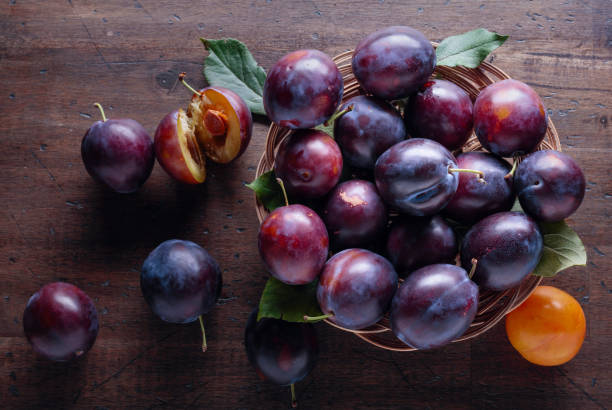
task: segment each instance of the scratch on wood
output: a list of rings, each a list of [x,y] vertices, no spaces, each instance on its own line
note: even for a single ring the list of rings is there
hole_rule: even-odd
[[[97,53],[105,65],[110,69],[111,69],[111,67],[106,61],[98,46],[86,25],[85,24],[81,16],[77,13],[71,0],[67,0],[70,5],[72,9],[73,14],[78,18],[86,32],[94,47]]]
[[[36,155],[33,151],[30,151],[32,156],[39,165],[42,168],[47,171],[48,174],[50,178],[56,185],[59,190],[63,193],[63,189],[56,179],[55,177]]]
[[[606,409],[607,408],[600,403],[585,390],[568,376],[566,372],[564,372],[561,368],[557,368],[557,371],[566,378],[569,382],[571,384],[581,392],[588,399],[602,409]]]

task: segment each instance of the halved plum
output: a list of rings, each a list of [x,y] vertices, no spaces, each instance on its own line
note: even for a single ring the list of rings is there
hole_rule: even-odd
[[[196,184],[204,182],[206,176],[205,163],[205,157],[202,152],[195,134],[195,128],[193,123],[184,110],[178,109],[166,115],[159,124],[155,133],[154,140],[154,147],[156,158],[160,164],[168,174],[177,180],[189,184]]]
[[[226,88],[217,86],[212,86],[203,89],[193,95],[186,114],[194,124],[195,134],[202,148],[210,159],[218,163],[228,163],[240,156],[246,149],[250,141],[252,132],[252,116],[248,107],[242,98],[232,91]]]

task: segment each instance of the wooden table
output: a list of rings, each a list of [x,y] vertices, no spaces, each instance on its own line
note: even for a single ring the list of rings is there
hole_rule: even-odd
[[[248,314],[254,308],[267,277],[256,248],[257,221],[251,192],[242,185],[253,178],[268,124],[256,117],[253,140],[245,155],[228,167],[209,163],[207,183],[197,187],[183,187],[169,178],[158,164],[142,190],[135,195],[117,196],[96,185],[85,171],[80,158],[80,141],[86,129],[100,116],[91,103],[102,102],[110,117],[129,117],[141,122],[152,135],[163,114],[185,105],[191,94],[180,86],[175,88],[177,74],[185,70],[194,86],[203,86],[202,65],[205,52],[198,38],[235,37],[245,42],[261,65],[268,69],[281,55],[299,48],[316,48],[333,55],[351,48],[366,34],[390,24],[408,24],[423,31],[432,41],[482,26],[511,36],[507,43],[490,57],[494,64],[531,85],[542,96],[561,137],[564,151],[576,158],[588,177],[586,200],[569,222],[582,236],[590,258],[587,267],[569,269],[547,283],[565,289],[579,300],[587,316],[587,337],[579,355],[563,367],[536,367],[523,360],[507,341],[502,323],[478,339],[427,352],[399,353],[385,352],[324,324],[317,325],[322,353],[315,371],[296,387],[301,408],[606,408],[612,404],[609,350],[612,339],[611,302],[612,296],[610,226],[612,183],[610,178],[612,83],[612,3],[606,0],[556,1],[426,1],[419,5],[390,0],[370,1],[341,0],[291,1],[267,0],[194,2],[173,0],[49,1],[5,0],[0,7],[0,166],[0,358],[0,402],[3,408],[76,408],[99,409],[132,408],[288,408],[289,390],[261,381],[246,360],[242,334]],[[199,350],[200,334],[197,323],[182,326],[163,323],[152,315],[139,290],[139,269],[145,257],[161,240],[181,237],[202,244],[222,265],[225,285],[220,303],[206,318],[210,351],[204,354]],[[85,357],[69,364],[51,363],[36,357],[23,335],[21,317],[28,297],[45,283],[60,280],[73,282],[94,298],[102,325],[95,346]]]

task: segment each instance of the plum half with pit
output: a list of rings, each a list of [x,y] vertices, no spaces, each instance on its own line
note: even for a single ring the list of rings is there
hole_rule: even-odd
[[[479,290],[476,284],[470,280],[465,270],[460,267],[448,264],[434,264],[419,269],[414,272],[402,283],[393,299],[390,316],[392,331],[400,340],[411,347],[419,349],[429,349],[442,346],[463,335],[473,321],[477,313]]]
[[[489,151],[504,157],[508,157],[526,154],[532,151],[543,139],[547,130],[547,113],[542,101],[536,92],[526,84],[513,79],[507,79],[492,84],[483,89],[476,99],[474,106],[474,130],[482,146]]]
[[[321,274],[317,288],[317,299],[322,312],[326,315],[330,315],[329,320],[344,328],[355,330],[363,329],[378,322],[386,312],[397,287],[398,277],[391,263],[383,257],[373,252],[363,249],[347,249],[332,256],[325,265]]]
[[[393,221],[387,240],[386,248],[389,259],[395,267],[399,275],[405,277],[416,269],[427,265],[439,263],[449,263],[453,262],[458,252],[457,238],[453,230],[444,219],[436,215],[429,217],[412,217],[404,216]]]
[[[349,165],[363,169],[373,169],[377,158],[390,147],[406,138],[406,129],[401,116],[395,108],[383,100],[374,97],[359,95],[348,100],[339,108],[340,112],[351,107],[351,111],[344,114],[334,122],[334,137],[341,148],[344,158]]]
[[[380,239],[385,230],[387,222],[387,211],[386,206],[377,191],[375,185],[368,181],[362,180],[350,180],[337,185],[330,194],[324,206],[322,215],[330,237],[330,241],[334,249],[363,246],[373,243]]]
[[[164,321],[172,323],[189,323],[199,319],[203,335],[203,341],[202,350],[206,351],[206,342],[203,323],[201,316],[209,312],[215,304],[222,288],[222,275],[219,266],[213,257],[202,247],[190,241],[174,239],[164,241],[152,251],[144,261],[141,271],[140,280],[141,290],[145,300],[155,315]]]
[[[467,173],[460,173],[457,190],[446,207],[442,211],[444,215],[458,222],[470,224],[491,214],[504,211],[508,211],[512,208],[515,198],[512,179],[510,174],[511,168],[510,164],[500,157],[494,154],[483,152],[467,152],[457,156],[457,163],[459,168],[465,168],[476,169],[484,172],[484,179],[486,183],[482,183],[475,174]]]
[[[519,164],[514,177],[515,188],[522,208],[527,213],[537,220],[549,222],[554,222],[562,220],[575,212],[582,202],[585,192],[585,179],[581,169],[570,156],[554,150],[542,150],[531,154]]]
[[[329,240],[326,228],[322,220],[311,208],[298,204],[279,207],[271,212],[261,225],[258,235],[258,247],[260,255],[267,269],[272,276],[286,284],[297,285],[310,283],[319,275],[328,256]]]
[[[84,135],[81,145],[81,156],[87,172],[97,181],[102,183],[118,193],[131,193],[136,191],[141,187],[151,174],[155,159],[152,139],[141,124],[131,119],[107,119],[101,104],[95,104],[100,110],[103,120],[95,122]]]
[[[97,313],[93,302],[90,297],[77,287],[71,284],[62,282],[54,282],[46,285],[32,295],[26,306],[23,317],[23,325],[25,334],[35,351],[45,358],[55,361],[67,361],[78,357],[90,350],[96,339],[99,328]]]
[[[432,215],[444,208],[456,190],[458,185],[457,166],[455,158],[444,146],[432,140],[419,138],[412,138],[396,144],[383,153],[377,160],[375,168],[375,180],[378,191],[387,204],[403,213],[418,216]]]
[[[500,212],[489,216],[472,226],[463,239],[461,247],[461,263],[464,269],[471,269],[475,260],[476,266],[473,279],[479,286],[496,291],[502,291],[516,286],[535,269],[541,257],[543,249],[543,239],[539,227],[533,219],[521,212]]]
[[[263,100],[264,108],[269,118],[275,123],[283,127],[294,129],[310,128],[323,123],[333,115],[341,101],[344,86],[342,76],[333,60],[321,51],[305,49],[289,53],[276,62],[268,72],[263,89]]]
[[[473,122],[473,105],[468,93],[453,82],[437,79],[426,82],[410,99],[404,111],[404,115],[411,137],[428,138],[437,141],[451,151],[458,149],[463,146],[471,134]]]
[[[282,180],[289,196],[294,196],[305,199],[312,199],[321,197],[328,193],[338,182],[342,173],[343,163],[342,155],[337,143],[327,133],[318,130],[311,129],[295,131],[286,137],[279,146],[275,159],[274,169],[276,177]]]
[[[407,97],[418,90],[428,79],[435,67],[436,59],[434,48],[421,32],[410,27],[404,26],[391,26],[372,33],[360,41],[355,50],[352,59],[352,69],[359,83],[369,94],[388,100],[397,99]]]

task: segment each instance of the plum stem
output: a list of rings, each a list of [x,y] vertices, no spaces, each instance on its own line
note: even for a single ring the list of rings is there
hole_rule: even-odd
[[[282,179],[278,178],[276,178],[277,183],[279,184],[284,197],[286,207],[287,206],[289,205],[288,197]]]
[[[460,172],[473,173],[478,175],[478,181],[482,183],[486,183],[486,180],[484,179],[485,175],[484,172],[477,170],[468,169],[456,168],[450,168],[448,169],[449,173],[458,172]]]
[[[202,317],[201,315],[198,317],[201,329],[202,335],[202,352],[206,352],[207,350],[207,343],[206,339],[205,330]]]
[[[99,109],[103,120],[103,122],[106,122],[107,120],[107,116],[106,118],[105,113],[103,108],[101,104],[96,102],[96,103],[92,104],[95,106]]]
[[[292,408],[296,408],[297,406],[297,401],[295,393],[295,386],[293,383],[290,385],[291,393],[291,406]]]
[[[185,76],[186,76],[186,72],[181,72],[178,77],[179,81],[182,84],[188,89],[194,93],[200,95],[201,93],[195,89],[184,80]]]
[[[469,279],[473,279],[472,278],[475,272],[477,265],[478,261],[476,258],[472,258],[471,262],[472,262],[471,270],[470,271],[468,275]]]
[[[504,177],[504,179],[509,179],[513,177],[517,168],[518,164],[518,159],[519,158],[515,157],[513,159],[513,164],[511,169]]]
[[[323,314],[325,315],[316,316],[312,316],[304,315],[303,317],[304,321],[309,322],[314,322],[326,319],[335,316],[332,314]]]

